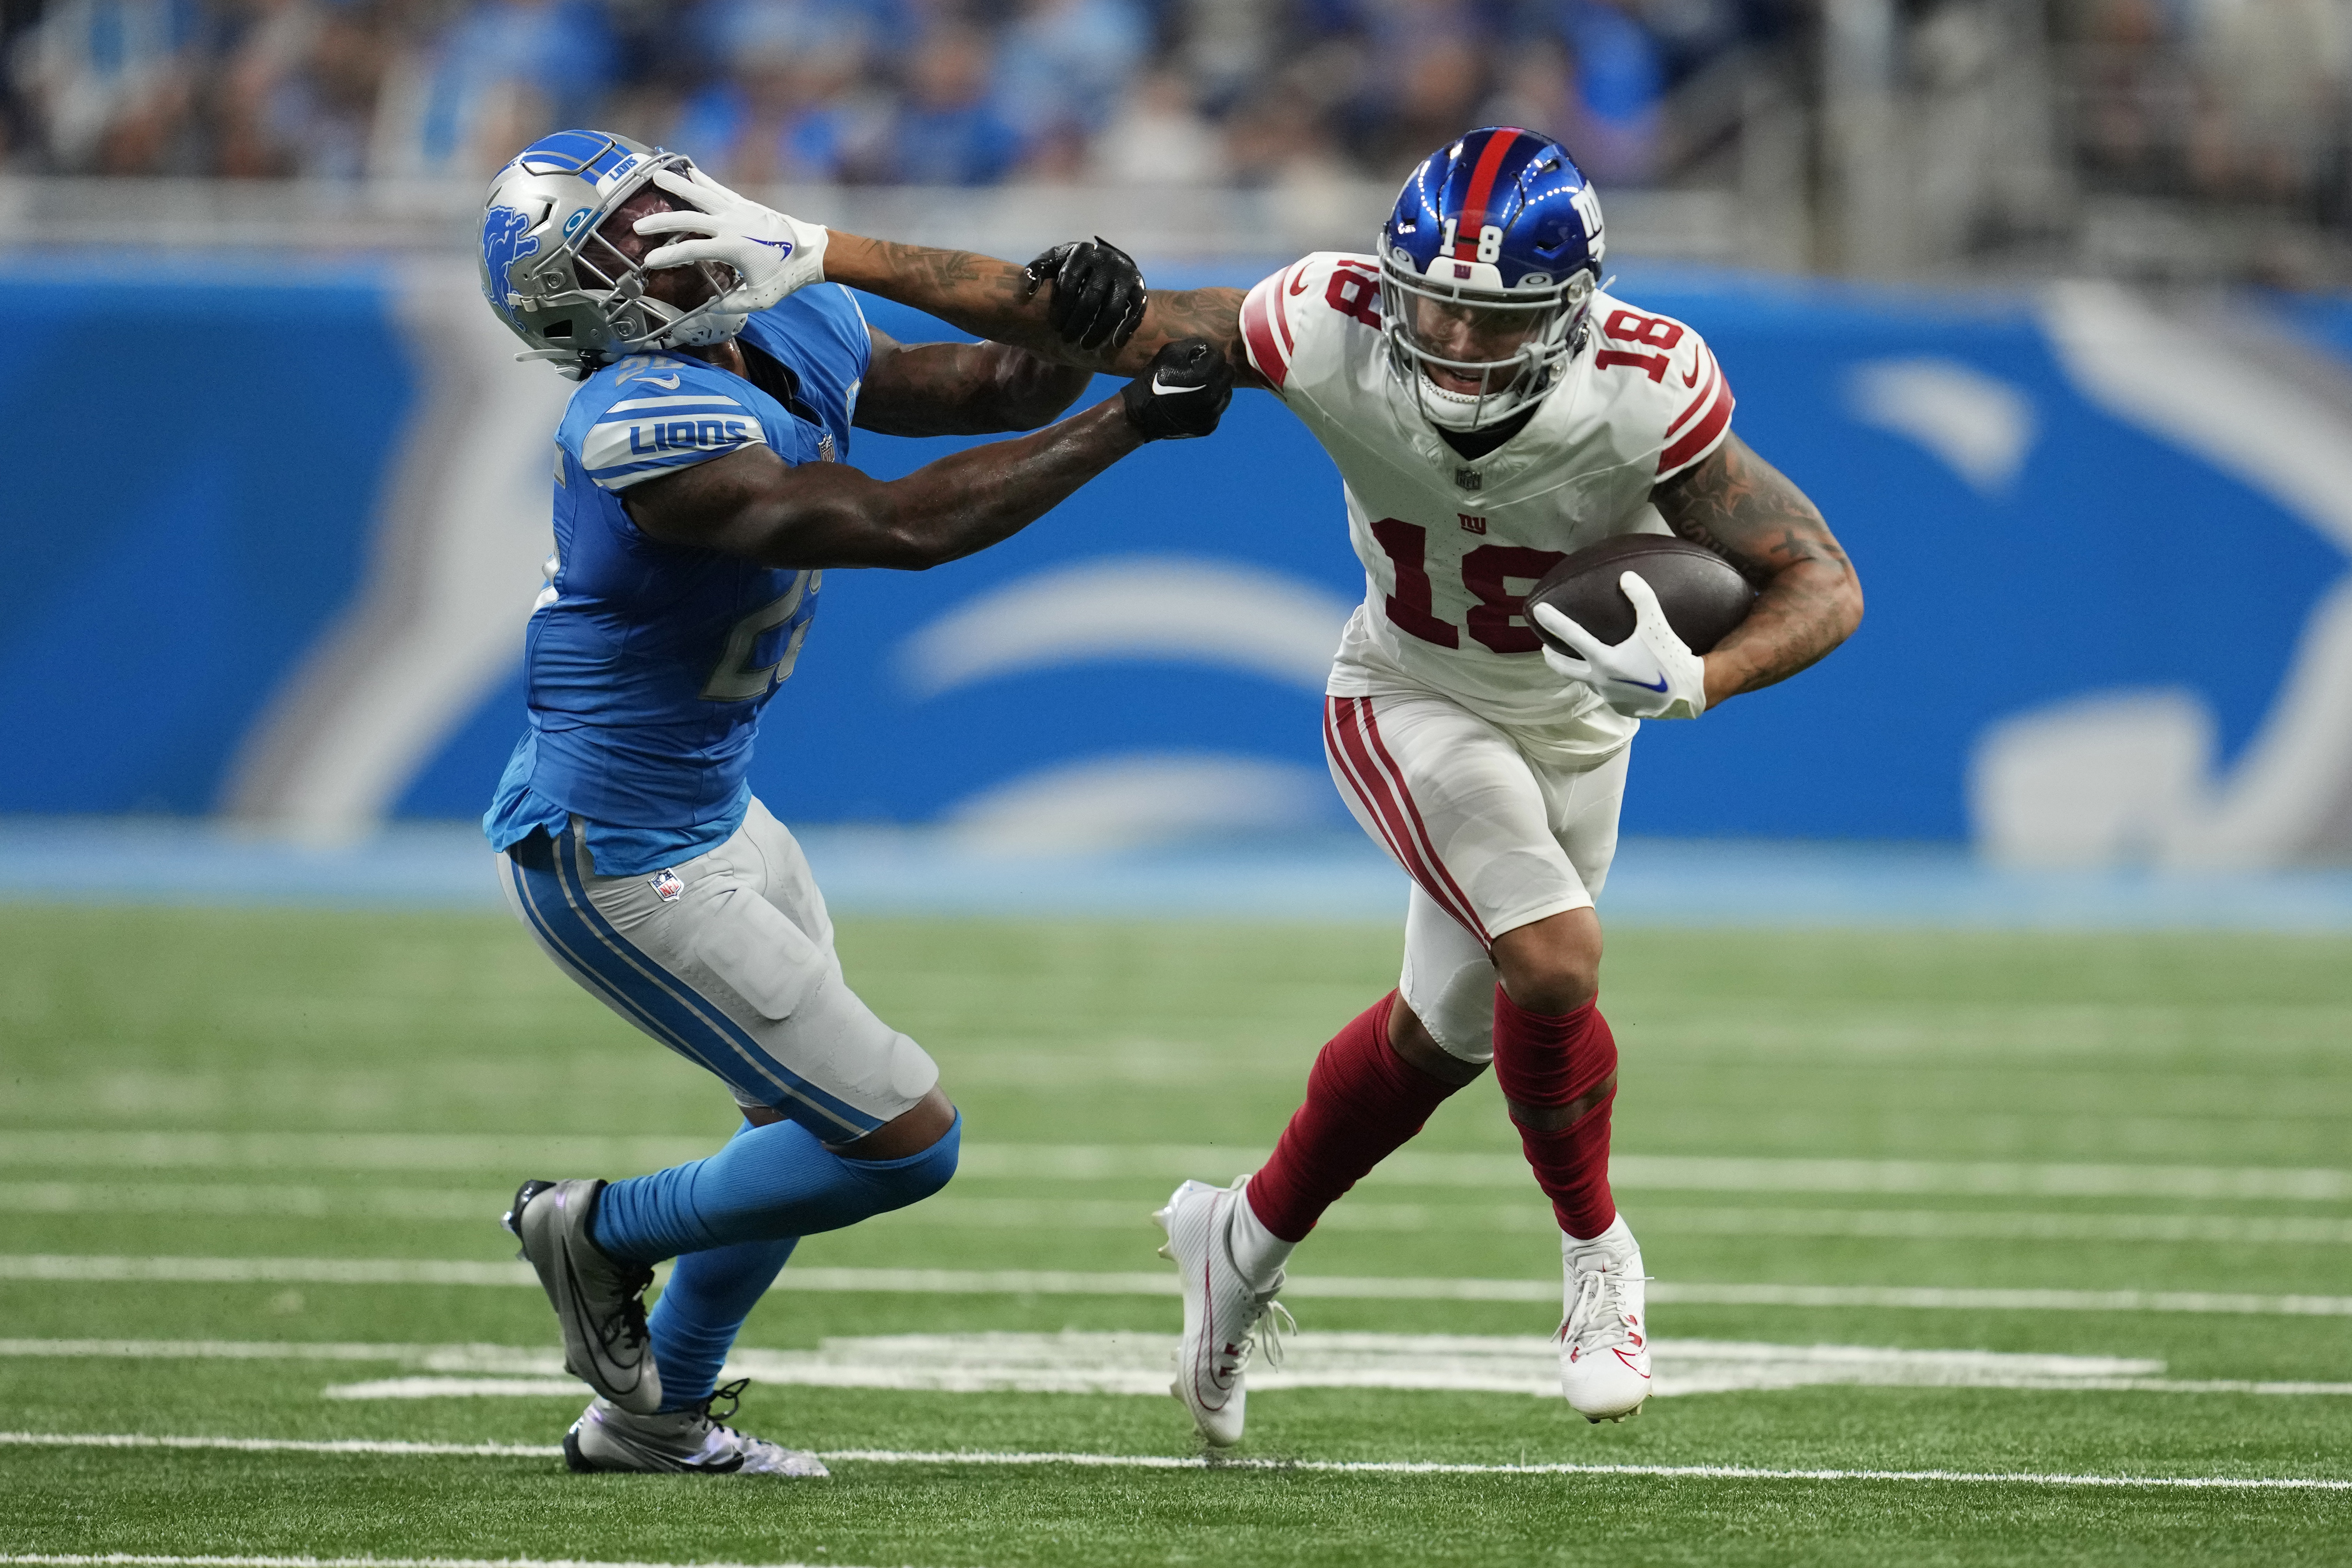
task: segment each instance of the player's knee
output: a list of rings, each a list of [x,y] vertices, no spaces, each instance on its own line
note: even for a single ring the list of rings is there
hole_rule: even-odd
[[[960,1113],[953,1113],[945,1130],[926,1147],[911,1154],[887,1159],[857,1158],[850,1161],[874,1197],[877,1213],[906,1207],[934,1194],[948,1185],[959,1164],[961,1125]]]
[[[1488,1062],[1471,1060],[1447,1050],[1423,1022],[1400,998],[1391,1014],[1388,1042],[1394,1053],[1424,1076],[1455,1088],[1465,1086],[1486,1072]]]
[[[1555,1016],[1571,1012],[1593,1000],[1598,992],[1601,956],[1601,928],[1591,908],[1557,914],[1501,934],[1495,940],[1494,959],[1505,990],[1514,1003],[1528,1012]]]

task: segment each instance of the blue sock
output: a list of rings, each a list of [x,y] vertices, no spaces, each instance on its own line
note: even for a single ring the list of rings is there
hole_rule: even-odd
[[[650,1339],[663,1389],[665,1411],[698,1407],[709,1398],[744,1320],[792,1255],[797,1237],[767,1241],[746,1242],[680,1257],[649,1318]]]
[[[603,1190],[593,1226],[595,1244],[616,1259],[646,1263],[747,1242],[776,1242],[839,1228],[920,1200],[943,1187],[956,1168],[961,1125],[960,1114],[938,1142],[918,1154],[890,1161],[853,1160],[827,1151],[808,1130],[791,1121],[742,1129],[722,1150],[702,1160],[610,1184]]]

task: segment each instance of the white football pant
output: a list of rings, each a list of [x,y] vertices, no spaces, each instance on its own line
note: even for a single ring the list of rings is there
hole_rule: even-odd
[[[1341,795],[1357,819],[1412,878],[1400,994],[1448,1054],[1476,1064],[1490,1060],[1496,971],[1489,955],[1493,936],[1549,916],[1594,904],[1613,858],[1631,745],[1570,767],[1541,737],[1489,721],[1433,692],[1393,689],[1374,695],[1326,698],[1326,754]]]

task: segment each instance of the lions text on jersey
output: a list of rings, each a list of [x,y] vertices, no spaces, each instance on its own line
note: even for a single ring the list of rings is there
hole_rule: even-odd
[[[1351,536],[1367,574],[1368,596],[1349,625],[1328,691],[1339,698],[1371,695],[1384,669],[1452,698],[1475,713],[1505,723],[1578,726],[1573,751],[1598,756],[1621,747],[1638,727],[1585,688],[1567,690],[1540,659],[1538,637],[1519,615],[1524,595],[1563,555],[1617,533],[1666,531],[1647,500],[1651,489],[1715,452],[1727,433],[1735,399],[1712,353],[1688,325],[1594,294],[1586,342],[1523,429],[1482,458],[1465,458],[1421,418],[1396,378],[1381,328],[1379,266],[1373,257],[1318,252],[1260,283],[1247,294],[1241,315],[1242,340],[1250,363],[1320,440],[1342,475]]]
[[[541,829],[556,837],[576,814],[600,874],[630,875],[667,867],[725,841],[742,822],[751,798],[746,775],[762,708],[793,669],[814,613],[820,576],[657,542],[636,529],[621,500],[629,488],[757,444],[791,464],[845,458],[856,394],[868,364],[871,337],[853,297],[836,286],[816,286],[751,318],[740,337],[753,380],[683,355],[635,355],[599,370],[578,388],[558,432],[553,517],[556,552],[526,639],[529,725],[509,763],[484,826],[500,850]]]

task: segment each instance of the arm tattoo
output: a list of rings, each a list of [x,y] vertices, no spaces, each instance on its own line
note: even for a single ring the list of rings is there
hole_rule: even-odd
[[[1713,650],[1737,675],[1731,690],[1742,691],[1774,683],[1811,665],[1843,642],[1861,618],[1861,595],[1850,561],[1818,510],[1801,490],[1733,435],[1707,459],[1654,489],[1651,498],[1675,533],[1722,555],[1759,588],[1758,600],[1746,621]]]
[[[877,239],[856,239],[855,252],[845,247],[840,280],[929,312],[973,335],[1024,349],[1058,363],[1130,376],[1142,373],[1160,346],[1186,336],[1204,336],[1242,371],[1244,384],[1260,384],[1242,354],[1239,319],[1244,292],[1235,289],[1152,291],[1142,324],[1122,349],[1079,350],[1064,342],[1049,325],[1045,290],[1033,289],[1024,268],[987,255]]]
[[[874,241],[885,268],[920,293],[934,296],[941,301],[970,300],[976,303],[992,300],[1000,304],[1026,300],[1030,289],[1024,271],[1013,264],[969,251],[942,249],[892,241]]]
[[[1143,323],[1128,347],[1130,353],[1140,352],[1140,364],[1148,364],[1151,355],[1167,342],[1188,337],[1203,337],[1255,381],[1242,350],[1240,315],[1244,291],[1228,288],[1206,288],[1198,289],[1153,292]]]

